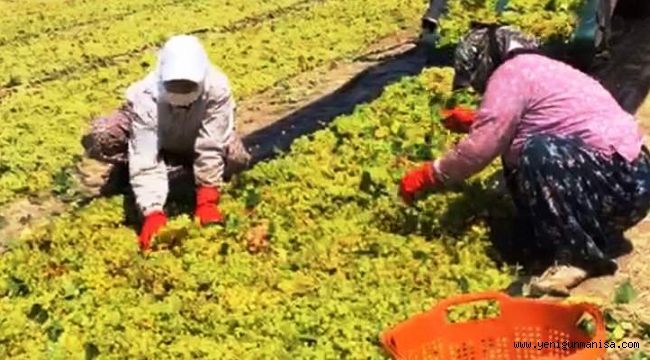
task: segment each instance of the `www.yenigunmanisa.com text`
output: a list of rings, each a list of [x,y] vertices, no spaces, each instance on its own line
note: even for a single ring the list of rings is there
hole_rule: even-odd
[[[514,348],[525,349],[534,349],[538,350],[551,349],[560,349],[564,350],[579,349],[592,349],[596,348],[605,349],[640,349],[640,343],[635,341],[623,341],[619,342],[611,341],[593,341],[589,342],[577,341],[540,341],[536,342],[532,341],[514,341]]]

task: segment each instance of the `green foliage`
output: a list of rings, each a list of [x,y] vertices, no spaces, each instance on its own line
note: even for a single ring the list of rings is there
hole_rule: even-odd
[[[647,343],[650,338],[650,324],[644,321],[639,315],[645,315],[645,311],[642,311],[643,314],[637,314],[623,309],[611,308],[606,308],[604,312],[605,325],[608,335],[608,340],[613,341],[625,341],[631,339]]]
[[[436,158],[459,138],[441,127],[439,109],[450,104],[476,105],[476,97],[466,93],[450,94],[451,69],[430,69],[390,86],[376,102],[357,107],[351,115],[339,117],[329,128],[294,142],[290,152],[238,176],[225,191],[222,204],[227,216],[226,226],[201,228],[188,216],[174,217],[154,242],[154,251],[146,256],[138,252],[135,231],[124,224],[123,198],[100,199],[43,225],[28,229],[3,257],[0,266],[0,357],[13,359],[194,358],[234,359],[251,358],[331,359],[382,358],[377,336],[385,328],[431,307],[437,300],[461,293],[503,288],[511,281],[511,269],[499,268],[489,256],[488,230],[481,215],[502,205],[487,192],[487,179],[498,167],[494,165],[451,191],[421,195],[414,207],[403,206],[395,194],[402,173],[420,161]],[[136,37],[125,36],[96,51],[106,57],[124,50],[127,54],[118,61],[82,69],[39,86],[22,86],[2,100],[0,115],[7,130],[0,135],[0,204],[21,193],[50,189],[65,196],[71,188],[63,169],[80,150],[74,145],[88,118],[117,105],[116,98],[127,84],[141,76],[154,60],[153,55],[133,51]],[[291,10],[276,19],[232,32],[209,31],[202,36],[215,62],[230,75],[238,97],[251,95],[297,73],[357,52],[372,41],[417,21],[425,1],[387,0],[329,1]],[[178,4],[179,12],[152,21],[179,30],[181,15],[191,27],[203,24],[214,30],[234,23],[257,10],[293,5],[294,1],[263,2],[227,2],[217,18],[209,11],[187,15],[206,3]],[[32,61],[4,72],[11,83],[24,83],[78,61],[86,52],[70,45],[72,30],[57,41],[32,40],[23,50],[43,54],[49,45],[56,54],[51,62]],[[470,18],[495,16],[485,9],[486,0],[451,0],[451,17],[443,26],[446,42],[459,35]],[[114,34],[132,35],[137,28],[148,44],[159,44],[165,34],[148,26],[126,26],[141,15],[114,24],[98,26]],[[266,224],[270,248],[256,256],[247,252],[247,235],[260,224]],[[513,9],[531,17],[566,12],[559,1],[540,9],[535,3],[514,1]],[[488,306],[479,308],[461,307],[450,312],[453,321],[494,316],[498,309]],[[107,16],[121,11],[113,4],[106,5]],[[98,34],[82,31],[91,46]],[[137,0],[123,11],[143,5]],[[49,6],[60,6],[63,0],[52,0]],[[3,58],[13,51],[2,47]]]
[[[596,330],[596,327],[594,321],[590,318],[585,318],[587,319],[583,319],[578,323],[578,327],[591,337],[595,334]]]
[[[635,299],[637,295],[636,291],[628,279],[619,285],[616,290],[614,302],[617,304],[627,304],[631,302]]]
[[[208,10],[216,2],[204,1],[182,1],[175,4],[167,4],[153,13],[140,5],[138,11],[116,19],[109,17],[90,26],[74,26],[67,28],[60,25],[61,29],[50,34],[42,33],[9,46],[4,47],[0,53],[0,84],[5,84],[12,77],[33,81],[46,78],[56,74],[64,75],[70,72],[79,72],[93,69],[91,65],[106,66],[118,59],[129,55],[141,57],[140,50],[148,46],[157,45],[170,34],[196,31],[200,29],[210,29],[217,30],[248,17],[254,18],[269,11],[289,7],[296,4],[298,0],[275,0],[259,3],[244,1],[219,4],[221,15],[215,17],[213,12]],[[128,7],[138,8],[137,4],[122,4],[121,13]],[[22,27],[9,28],[9,35],[15,35]],[[87,20],[91,20],[98,10],[87,12]],[[68,11],[58,8],[54,13],[60,16]],[[19,25],[8,22],[8,26]],[[147,31],[142,31],[143,23]],[[180,22],[179,19],[184,17],[185,21]],[[114,39],[108,42],[104,39]]]
[[[7,358],[65,358],[118,356],[128,358],[377,358],[383,356],[376,339],[381,330],[433,305],[436,300],[458,293],[504,288],[510,280],[507,270],[498,268],[488,256],[487,229],[480,218],[466,216],[486,205],[477,191],[436,194],[420,199],[420,210],[401,206],[394,193],[401,174],[416,161],[438,155],[452,139],[429,110],[432,95],[446,102],[452,73],[449,69],[432,69],[387,88],[380,99],[336,120],[330,128],[296,141],[288,155],[261,164],[235,179],[224,195],[223,208],[230,215],[227,227],[199,228],[187,215],[173,219],[153,243],[155,251],[146,256],[139,255],[134,231],[122,224],[123,214],[121,198],[98,200],[47,225],[30,229],[0,262],[0,322],[0,355]],[[245,236],[257,223],[269,222],[270,249],[256,256],[246,252]],[[454,319],[489,316],[495,312],[489,308],[476,310],[461,309],[451,314]],[[482,174],[469,181],[467,187],[481,187]],[[420,151],[426,145],[432,149],[430,153]],[[431,134],[428,144],[422,139]]]
[[[537,36],[544,41],[553,38],[567,38],[572,32],[577,21],[577,11],[585,0],[509,0],[508,7],[501,17],[501,21],[518,26],[528,32]]]
[[[112,2],[106,6],[104,18],[89,21],[93,26],[75,26],[71,16],[59,1],[49,4],[51,14],[40,8],[43,23],[51,21],[52,34],[26,37],[23,42],[1,44],[1,36],[19,36],[18,25],[26,26],[25,33],[36,34],[42,25],[25,24],[13,19],[0,27],[10,32],[0,35],[0,84],[24,84],[10,91],[0,88],[0,117],[6,130],[0,134],[0,205],[26,193],[31,194],[46,190],[59,191],[57,172],[71,165],[82,151],[78,140],[89,120],[119,105],[125,87],[142,76],[155,64],[155,53],[149,50],[159,45],[172,33],[198,31],[212,59],[231,79],[236,97],[242,98],[268,88],[292,76],[332,61],[352,56],[377,39],[416,24],[426,2],[405,0],[357,1],[332,0],[322,4],[318,1],[304,4],[295,0],[274,0],[261,3],[246,1],[215,3],[197,2],[165,3],[152,15],[140,1],[117,6]],[[539,1],[512,0],[503,18],[545,38],[564,35],[573,25],[573,10],[578,0],[557,1],[550,7]],[[449,16],[441,23],[442,43],[453,43],[466,30],[470,20],[495,19],[493,0],[451,0]],[[272,12],[279,12],[270,20],[254,24],[249,21]],[[248,25],[239,29],[232,26],[243,23]],[[214,16],[213,8],[219,8],[219,16]],[[80,12],[95,18],[94,12]],[[66,28],[63,19],[72,24]],[[10,10],[21,12],[20,8]]]
[[[604,311],[604,317],[609,341],[640,341],[642,350],[647,345],[650,340],[650,324],[647,317],[648,312],[645,306],[641,303],[634,303],[638,296],[638,292],[631,283],[629,278],[620,284],[616,289],[612,300],[612,304],[606,307]],[[642,352],[637,352],[629,359],[642,359],[647,355]]]
[[[75,28],[53,34],[52,38],[34,38],[23,44],[0,46],[0,68],[4,70],[0,76],[12,76],[26,79],[27,83],[43,78],[50,79],[42,83],[23,86],[6,92],[0,87],[0,115],[4,131],[0,132],[0,205],[26,193],[31,194],[56,187],[56,173],[62,168],[69,167],[82,152],[80,137],[87,127],[90,119],[109,112],[120,104],[126,87],[146,74],[156,62],[154,49],[173,33],[197,31],[211,58],[230,78],[235,96],[240,99],[274,86],[277,82],[334,61],[354,57],[374,41],[409,26],[415,26],[422,3],[403,0],[340,0],[301,2],[295,0],[188,2],[162,8],[154,15],[147,11],[116,21],[108,21],[81,29]],[[272,11],[278,12],[272,18],[256,23],[250,21]]]
[[[650,355],[647,353],[643,351],[638,351],[640,352],[636,352],[627,360],[650,360]]]
[[[529,33],[533,34],[544,40],[555,38],[567,38],[572,32],[577,20],[577,10],[584,0],[510,0],[504,12],[500,15],[495,12],[496,0],[449,0],[449,13],[441,22],[441,45],[454,44],[467,30],[471,21],[496,22],[514,25]]]

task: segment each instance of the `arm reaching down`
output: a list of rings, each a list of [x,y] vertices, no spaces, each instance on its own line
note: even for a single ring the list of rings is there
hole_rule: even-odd
[[[226,84],[224,84],[225,79],[219,78],[219,83],[212,88],[208,89],[208,96],[206,108],[206,117],[202,122],[195,145],[196,158],[194,162],[194,167],[195,179],[198,186],[218,187],[222,184],[225,165],[226,148],[234,133],[235,124],[234,121],[235,102],[232,94]]]
[[[225,168],[226,150],[234,135],[235,129],[235,101],[231,92],[225,75],[213,71],[208,81],[206,115],[201,124],[195,146],[196,158],[194,162],[194,171],[197,188],[195,214],[203,225],[223,222],[224,217],[218,206],[220,195],[219,187],[222,185]]]
[[[166,224],[167,219],[163,209],[168,193],[168,183],[166,166],[159,155],[160,148],[159,143],[157,120],[157,106],[153,99],[147,97],[145,93],[136,95],[131,104],[136,114],[131,124],[131,137],[129,141],[128,148],[130,182],[135,195],[138,207],[145,218],[143,226],[139,235],[140,249],[145,250],[149,249],[152,237]]]
[[[504,64],[501,68],[497,69],[490,79],[481,105],[468,135],[442,157],[434,162],[436,173],[442,182],[459,182],[479,172],[487,166],[497,157],[505,152],[511,144],[522,116],[528,105],[528,85],[523,75],[523,70]]]
[[[127,97],[135,115],[131,125],[131,135],[128,148],[130,182],[134,192],[137,204],[142,214],[146,216],[153,212],[162,211],[168,194],[168,183],[166,167],[164,161],[159,157],[160,147],[158,128],[158,106],[150,91],[149,83],[152,79],[147,79],[127,90]]]
[[[526,82],[518,68],[509,68],[504,64],[502,68],[497,70],[491,78],[485,93],[484,100],[475,115],[471,112],[464,123],[471,124],[468,135],[444,156],[431,163],[427,162],[419,167],[410,171],[401,179],[400,194],[405,203],[410,203],[416,194],[425,190],[439,187],[445,183],[461,181],[470,176],[480,171],[499,155],[504,153],[511,143],[517,130],[520,118],[527,107],[529,93]]]
[[[168,182],[165,164],[159,157],[159,147],[157,129],[143,122],[135,120],[132,126],[132,137],[129,142],[129,168],[130,180],[136,199],[139,209],[145,216],[154,211],[162,211],[168,194]]]

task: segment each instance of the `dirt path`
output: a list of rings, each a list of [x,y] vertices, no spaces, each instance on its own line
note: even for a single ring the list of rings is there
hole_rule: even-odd
[[[274,88],[238,103],[237,120],[241,133],[248,134],[265,127],[289,115],[298,109],[305,108],[316,100],[323,98],[341,89],[344,85],[367,69],[377,65],[385,58],[403,53],[412,48],[413,35],[409,32],[403,32],[381,40],[369,47],[365,54],[377,54],[367,59],[365,55],[354,61],[338,61],[297,76],[287,81],[279,81]]]
[[[415,37],[413,30],[407,30],[382,39],[371,45],[358,58],[330,63],[322,67],[276,84],[272,89],[255,95],[239,103],[237,116],[239,127],[238,132],[244,136],[244,141],[256,161],[260,161],[273,155],[275,149],[286,149],[295,138],[321,128],[337,116],[352,111],[355,105],[371,101],[379,95],[385,86],[405,76],[414,75],[420,72],[426,61],[425,53],[414,45]],[[17,237],[23,229],[40,221],[44,221],[70,208],[71,205],[49,194],[41,194],[17,201],[4,207],[0,212],[0,253],[4,242]],[[90,182],[101,183],[102,179],[90,179]],[[97,173],[102,173],[99,166]]]
[[[286,150],[294,139],[322,128],[338,116],[352,112],[356,105],[369,102],[378,97],[386,86],[406,76],[418,74],[425,65],[426,57],[422,49],[416,47],[412,33],[403,32],[377,42],[362,55],[353,60],[332,63],[282,83],[270,90],[241,103],[238,118],[241,133],[245,135],[244,142],[256,161],[260,161],[273,155],[275,150]]]

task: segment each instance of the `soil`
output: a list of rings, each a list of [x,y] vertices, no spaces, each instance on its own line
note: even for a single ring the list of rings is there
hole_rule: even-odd
[[[56,198],[52,197],[41,199],[23,199],[11,204],[0,215],[0,253],[5,252],[5,241],[9,241],[17,235],[29,224],[34,224],[39,222],[46,221],[51,217],[60,214],[66,209],[66,205]]]
[[[258,94],[251,98],[243,100],[238,104],[237,117],[239,128],[243,134],[249,134],[273,123],[287,116],[298,109],[306,107],[311,103],[336,91],[365,70],[376,65],[384,58],[405,52],[413,47],[413,37],[411,32],[402,32],[378,41],[367,49],[366,54],[378,54],[372,57],[361,56],[355,61],[337,61],[326,65],[309,72],[303,73],[287,81],[279,81],[274,88]]]
[[[241,102],[237,116],[244,142],[253,157],[253,163],[269,158],[278,152],[287,150],[294,139],[321,129],[338,116],[351,113],[356,105],[369,102],[378,97],[386,86],[406,76],[419,74],[428,60],[425,49],[417,46],[412,32],[404,31],[373,44],[364,54],[350,61],[334,62],[286,81],[280,82],[272,89]]]

